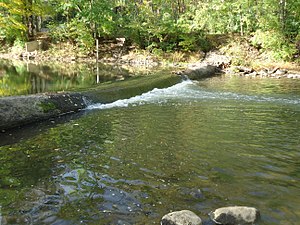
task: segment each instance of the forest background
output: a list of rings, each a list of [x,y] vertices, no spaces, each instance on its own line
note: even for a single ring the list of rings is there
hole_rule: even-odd
[[[194,52],[198,51],[207,52],[214,48],[216,40],[226,40],[220,37],[227,37],[226,42],[231,39],[231,46],[238,47],[241,39],[264,55],[267,59],[275,61],[294,61],[299,62],[300,44],[300,0],[165,0],[36,0],[0,0],[0,38],[1,48],[8,46],[12,47],[21,46],[27,41],[36,39],[37,35],[42,31],[47,33],[52,43],[60,43],[67,42],[78,48],[85,55],[93,54],[95,47],[95,39],[102,40],[110,40],[121,37],[126,39],[126,43],[160,56],[166,52]],[[239,36],[238,40],[233,38]]]

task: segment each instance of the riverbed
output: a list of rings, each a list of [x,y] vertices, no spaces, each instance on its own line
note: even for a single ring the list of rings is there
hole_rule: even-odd
[[[161,217],[170,211],[189,209],[203,218],[205,224],[211,224],[208,218],[208,213],[219,207],[237,205],[253,206],[260,210],[262,217],[261,224],[266,225],[284,224],[295,225],[300,221],[300,201],[297,197],[300,190],[300,138],[300,84],[298,80],[284,79],[253,79],[226,75],[198,81],[187,80],[167,88],[153,90],[138,96],[105,104],[97,103],[91,105],[79,115],[61,122],[52,121],[47,124],[38,124],[39,129],[31,132],[32,127],[22,129],[22,133],[15,131],[2,134],[0,152],[0,224],[159,224]]]

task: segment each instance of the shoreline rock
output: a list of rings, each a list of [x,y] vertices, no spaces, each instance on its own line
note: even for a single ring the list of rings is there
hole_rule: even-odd
[[[196,63],[192,64],[189,65],[187,69],[178,73],[180,75],[184,75],[188,77],[190,79],[195,80],[207,78],[223,73],[223,69],[228,67],[231,63],[231,59],[228,57],[217,52],[212,51],[212,52],[207,53],[204,59]]]
[[[241,66],[231,66],[231,58],[227,56],[217,52],[212,51],[206,54],[205,58],[201,61],[189,65],[186,70],[178,72],[176,73],[180,75],[185,75],[191,79],[195,79],[195,80],[207,78],[223,73],[227,74],[243,76],[251,78],[256,78],[254,77],[263,78],[272,78],[279,79],[283,78],[296,79],[300,79],[300,75],[299,71],[291,71],[277,67],[271,68],[266,68],[258,70],[249,67]]]
[[[255,69],[251,68],[240,66],[234,66],[230,68],[229,68],[223,71],[227,74],[231,74],[253,78],[257,77],[260,78],[272,78],[279,79],[283,78],[294,79],[300,79],[300,73],[298,73],[294,71],[289,71],[285,69],[282,69],[278,67],[272,68],[266,68],[258,70],[253,70]]]
[[[204,63],[200,63],[198,64],[194,64],[188,67],[188,69],[177,74],[182,75],[189,77],[188,78],[192,80],[197,80],[207,78],[214,76],[219,72],[219,73],[221,72],[218,68],[218,67]]]

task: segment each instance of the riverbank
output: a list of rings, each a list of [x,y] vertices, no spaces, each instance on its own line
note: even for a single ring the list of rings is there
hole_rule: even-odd
[[[26,97],[22,96],[18,97],[10,97],[2,98],[0,102],[0,123],[0,129],[3,130],[68,113],[79,111],[87,107],[89,101],[96,102],[107,103],[115,101],[121,98],[129,98],[143,93],[156,88],[162,88],[170,86],[180,81],[181,77],[176,75],[187,76],[191,79],[201,79],[213,76],[222,73],[233,75],[244,76],[250,78],[274,78],[279,79],[283,78],[300,79],[300,69],[298,64],[290,62],[280,62],[272,63],[267,60],[263,60],[263,56],[256,49],[245,42],[237,42],[241,40],[236,38],[237,46],[233,45],[231,41],[222,43],[223,39],[219,38],[214,40],[214,50],[206,53],[202,52],[187,53],[181,52],[164,53],[166,52],[155,53],[144,50],[138,50],[133,46],[125,46],[121,45],[117,42],[109,42],[105,43],[100,47],[99,56],[99,62],[106,63],[127,65],[135,67],[146,67],[167,66],[173,68],[173,72],[163,76],[158,76],[134,77],[122,82],[110,82],[80,91],[32,95]],[[45,51],[35,51],[31,57],[26,58],[21,57],[24,51],[21,47],[17,48],[8,48],[0,54],[0,58],[20,60],[32,63],[52,62],[77,63],[82,62],[95,64],[95,57],[87,55],[68,43],[63,43],[59,45],[54,45]]]
[[[153,51],[140,49],[134,45],[122,45],[116,40],[109,40],[100,42],[98,52],[98,62],[102,63],[119,64],[126,64],[132,66],[145,66],[149,67],[164,66],[177,66],[181,65],[183,66],[189,63],[193,63],[204,58],[205,53],[201,52],[182,52],[178,51],[170,52],[165,52],[158,50]],[[2,50],[0,48],[0,59],[15,60],[27,61],[39,63],[59,62],[70,63],[97,63],[96,50],[87,52],[73,45],[69,42],[59,43],[54,43],[48,42],[44,44],[48,47],[44,50],[34,51],[26,56],[25,50],[25,46],[21,45],[15,46],[4,46]]]
[[[223,72],[230,74],[244,75],[254,77],[261,75],[263,77],[280,78],[284,77],[291,78],[300,78],[300,68],[299,59],[296,58],[291,61],[276,60],[269,51],[262,51],[251,44],[250,38],[233,35],[211,35],[207,37],[210,47],[210,52],[196,51],[192,52],[180,51],[165,52],[159,49],[151,49],[143,50],[134,45],[122,42],[118,39],[114,40],[104,40],[99,44],[98,55],[98,62],[103,63],[126,65],[133,67],[155,67],[159,66],[168,67],[173,67],[175,71],[179,71],[184,68],[188,68],[208,60],[210,64],[220,66],[221,61],[219,55],[226,59],[222,69],[227,69]],[[25,49],[21,44],[10,47],[4,47],[0,52],[0,59],[17,60],[26,61],[37,63],[51,63],[55,62],[74,63],[86,63],[93,64],[97,62],[96,51],[91,52],[87,52],[75,46],[69,42],[53,43],[47,41],[42,45],[46,46],[43,51],[35,51],[29,54],[29,57],[24,53]],[[282,71],[273,76],[272,71]],[[213,54],[217,55],[217,58],[210,58]],[[256,74],[250,74],[256,71]]]

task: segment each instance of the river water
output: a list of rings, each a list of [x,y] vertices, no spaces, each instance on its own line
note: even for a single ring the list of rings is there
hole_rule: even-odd
[[[300,82],[295,80],[251,79],[237,77],[223,76],[207,79],[199,82],[185,81],[165,89],[155,89],[139,96],[110,103],[90,105],[80,117],[71,119],[64,123],[55,124],[10,144],[2,144],[0,150],[0,224],[158,224],[162,216],[171,211],[186,209],[192,210],[204,220],[204,224],[211,224],[208,218],[208,213],[219,207],[237,205],[253,206],[260,210],[262,216],[261,225],[297,225],[300,220],[300,132]]]

